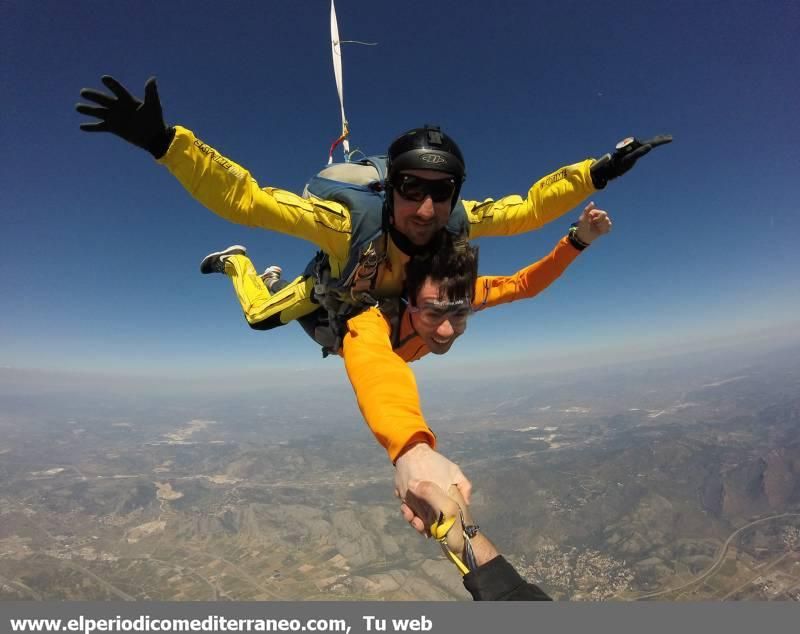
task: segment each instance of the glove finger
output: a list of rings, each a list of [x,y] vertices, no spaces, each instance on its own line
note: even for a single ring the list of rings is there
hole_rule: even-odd
[[[131,95],[126,88],[115,79],[108,75],[103,75],[101,80],[114,94],[120,101],[134,102],[138,104],[138,100]]]
[[[157,85],[156,77],[150,77],[145,84],[145,95],[144,102],[148,105],[157,105],[160,111],[161,105]]]
[[[84,123],[80,124],[80,129],[87,132],[105,132],[110,131],[109,125],[105,120],[100,122],[88,123]]]
[[[624,164],[631,164],[635,163],[638,159],[650,152],[652,148],[652,146],[648,144],[643,144],[642,146],[633,151],[629,154],[623,158]]]
[[[96,90],[83,88],[80,92],[81,97],[89,100],[106,107],[111,107],[118,102],[116,99],[102,92]]]
[[[85,104],[76,104],[75,108],[77,112],[86,115],[96,117],[103,120],[107,119],[109,111],[107,108],[101,107],[96,107]]]
[[[643,142],[644,145],[648,145],[652,148],[664,144],[671,143],[673,139],[672,135],[660,135],[648,140]]]

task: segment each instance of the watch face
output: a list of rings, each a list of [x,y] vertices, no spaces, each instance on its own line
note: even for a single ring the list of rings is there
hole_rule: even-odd
[[[619,150],[623,149],[631,144],[635,141],[634,137],[628,137],[616,143],[616,149]]]

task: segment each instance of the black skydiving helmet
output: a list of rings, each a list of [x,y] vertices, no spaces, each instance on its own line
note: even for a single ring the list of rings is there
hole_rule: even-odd
[[[464,159],[460,149],[454,141],[437,126],[426,125],[408,131],[393,141],[389,148],[387,159],[386,200],[390,213],[393,213],[393,191],[396,177],[400,172],[408,170],[432,170],[439,171],[452,175],[455,180],[455,187],[451,201],[451,212],[459,197],[459,193],[466,176]]]

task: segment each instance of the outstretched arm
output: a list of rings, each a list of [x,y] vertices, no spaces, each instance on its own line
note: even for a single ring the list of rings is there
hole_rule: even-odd
[[[644,156],[656,147],[672,142],[671,135],[662,135],[643,141],[629,137],[618,143],[613,153],[609,153],[597,160],[591,159],[561,168],[539,180],[531,187],[525,198],[517,195],[508,196],[498,200],[488,199],[482,202],[472,201],[463,201],[467,214],[470,237],[513,235],[537,229],[560,217],[579,204],[596,190],[603,189],[609,181],[626,173]]]
[[[595,191],[589,170],[594,160],[589,159],[582,162],[563,167],[539,180],[531,187],[525,198],[518,195],[511,195],[497,200],[487,199],[482,202],[463,200],[467,214],[470,238],[493,236],[514,235],[534,230],[562,216],[579,204]]]
[[[398,497],[405,499],[409,481],[413,479],[430,480],[446,488],[455,483],[464,496],[469,500],[471,485],[458,466],[435,450],[435,437],[426,424],[422,414],[416,382],[408,364],[392,350],[389,334],[390,327],[378,309],[373,308],[351,319],[348,323],[348,333],[344,336],[342,352],[346,369],[364,419],[396,467],[395,486]],[[424,531],[422,520],[413,514],[406,519],[420,532]]]
[[[293,193],[275,188],[261,188],[248,171],[198,139],[188,130],[180,126],[169,127],[165,124],[155,78],[150,78],[145,85],[145,96],[143,101],[133,96],[118,80],[104,75],[101,80],[111,93],[88,89],[81,90],[81,96],[94,104],[77,104],[76,111],[97,120],[81,123],[81,129],[88,132],[108,132],[146,150],[167,167],[192,196],[213,212],[231,222],[280,232],[310,241],[337,260],[345,260],[349,250],[351,223],[349,210],[337,202],[305,199]]]
[[[597,209],[593,203],[588,203],[576,224],[573,239],[565,235],[548,255],[511,276],[481,276],[476,281],[473,307],[477,310],[535,296],[544,290],[557,279],[579,255],[583,245],[587,246],[599,237],[610,231],[612,224],[607,212]]]
[[[421,441],[435,449],[435,437],[428,427],[423,417],[415,378],[408,364],[393,351],[390,339],[390,327],[379,309],[372,308],[348,320],[348,330],[343,339],[342,353],[346,370],[365,421],[381,445],[386,449],[393,464],[405,449]]]

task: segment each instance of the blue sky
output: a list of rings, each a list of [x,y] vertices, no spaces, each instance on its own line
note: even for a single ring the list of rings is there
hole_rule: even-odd
[[[464,197],[478,199],[525,192],[536,179],[565,164],[605,153],[623,136],[672,133],[676,142],[651,154],[635,169],[593,199],[615,219],[614,232],[587,251],[557,284],[539,298],[479,315],[448,358],[421,363],[449,365],[599,352],[623,358],[638,349],[666,350],[700,346],[718,337],[745,337],[753,331],[791,337],[800,306],[797,225],[798,133],[800,8],[792,2],[579,2],[541,3],[452,1],[382,3],[342,0],[337,5],[342,38],[379,42],[377,47],[344,47],[345,102],[355,147],[379,154],[397,133],[426,122],[438,122],[459,141],[469,164]],[[81,87],[100,87],[99,76],[111,73],[140,95],[147,76],[157,75],[167,122],[181,124],[250,170],[260,183],[296,191],[322,166],[341,125],[331,65],[327,0],[296,2],[6,2],[1,22],[4,162],[0,178],[0,240],[4,266],[0,281],[0,367],[175,374],[331,367],[296,325],[263,334],[247,328],[226,277],[199,275],[198,263],[207,252],[244,243],[259,268],[277,262],[290,274],[301,271],[314,247],[284,236],[230,224],[202,208],[150,156],[110,135],[86,135],[77,129],[83,118],[72,110]],[[482,272],[508,274],[549,252],[578,211],[535,233],[481,242]]]

